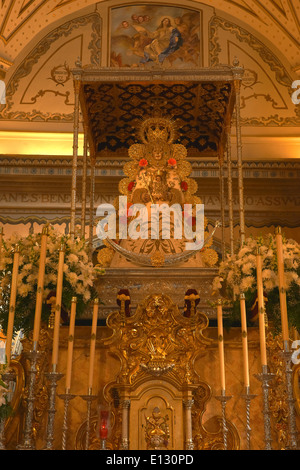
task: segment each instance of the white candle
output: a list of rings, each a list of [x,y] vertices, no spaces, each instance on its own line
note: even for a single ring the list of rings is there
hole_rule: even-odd
[[[246,314],[245,295],[241,294],[240,298],[241,320],[242,337],[243,355],[243,361],[244,379],[244,383],[245,387],[249,387],[250,385],[249,374],[249,368],[248,347],[247,326]]]
[[[88,380],[88,388],[90,393],[92,391],[93,381],[94,370],[95,352],[96,339],[97,325],[98,315],[99,303],[99,299],[95,299],[94,304],[91,335],[90,352],[89,377]]]
[[[40,261],[39,268],[37,289],[36,302],[35,314],[33,334],[33,345],[34,349],[37,348],[40,331],[41,316],[43,296],[44,284],[45,271],[46,257],[47,246],[48,228],[44,227],[42,234],[40,254]]]
[[[53,339],[52,364],[53,370],[55,370],[57,365],[58,360],[59,340],[59,335],[61,315],[61,304],[63,284],[63,272],[65,252],[65,247],[61,246],[59,254],[58,271],[57,281],[56,296],[55,317]]]
[[[0,269],[4,268],[3,267],[3,252],[2,254],[3,250],[3,227],[0,227]]]
[[[279,290],[280,300],[281,319],[282,331],[282,335],[285,346],[288,345],[289,339],[289,334],[288,319],[287,310],[286,287],[284,269],[283,249],[282,236],[280,227],[277,229],[276,238],[277,255],[278,273]]]
[[[256,257],[257,279],[257,286],[258,304],[259,326],[260,336],[260,340],[261,362],[262,366],[266,366],[267,364],[266,338],[265,323],[265,314],[264,297],[263,292],[262,269],[262,259],[259,249]]]
[[[66,380],[65,384],[66,392],[68,393],[71,387],[71,381],[72,367],[73,355],[74,337],[75,325],[76,309],[77,303],[77,299],[78,298],[74,297],[72,298],[71,309],[69,328],[68,344],[67,361]]]
[[[14,249],[13,266],[10,297],[9,314],[7,331],[6,344],[6,355],[7,365],[10,366],[11,356],[11,350],[13,334],[13,330],[15,313],[15,309],[17,293],[17,285],[19,270],[19,264],[20,252],[18,244]]]

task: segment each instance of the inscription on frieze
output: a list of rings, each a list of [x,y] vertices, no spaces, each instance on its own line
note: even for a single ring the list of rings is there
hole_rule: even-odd
[[[39,206],[43,203],[46,207],[55,205],[62,206],[70,206],[71,197],[69,193],[11,193],[13,192],[7,193],[0,193],[0,207],[12,206],[16,204],[21,205]],[[245,206],[249,208],[254,208],[257,210],[265,210],[266,207],[271,207],[274,209],[282,210],[282,207],[293,210],[296,207],[300,207],[300,196],[277,196],[271,195],[267,196],[253,195],[245,195]],[[220,207],[220,199],[218,195],[200,195],[202,202],[207,209]],[[106,195],[102,194],[97,194],[95,197],[95,206],[99,205],[103,203],[112,203],[117,195],[117,194]],[[238,195],[232,198],[234,206],[238,209],[239,205]],[[77,203],[81,204],[81,199],[80,195],[77,195]],[[89,203],[89,199],[87,196],[87,203]]]

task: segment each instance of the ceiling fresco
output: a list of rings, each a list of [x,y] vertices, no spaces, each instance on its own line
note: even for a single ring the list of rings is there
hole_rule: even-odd
[[[295,69],[299,68],[300,4],[298,0],[208,0],[191,2],[194,6],[198,3],[200,7],[207,5],[214,8],[216,12],[222,12],[227,14],[243,23],[251,26],[252,31],[264,36],[269,43],[276,41],[276,47]],[[4,60],[13,63],[18,54],[24,49],[34,36],[47,26],[87,6],[96,4],[95,0],[1,0],[0,21],[0,40],[5,45],[0,54]],[[105,0],[97,4],[105,4],[110,3]],[[188,2],[178,2],[180,6]],[[164,6],[170,2],[163,2]],[[178,3],[174,0],[173,4]]]

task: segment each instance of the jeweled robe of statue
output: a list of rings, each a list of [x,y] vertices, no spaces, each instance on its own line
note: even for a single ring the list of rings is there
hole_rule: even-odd
[[[165,164],[165,158],[163,154],[163,146],[158,144],[153,148],[153,152],[151,158],[151,163],[146,159],[141,159],[141,166],[136,177],[130,200],[131,203],[143,203],[145,204],[150,202],[155,204],[168,203],[170,206],[176,203],[183,205],[184,201],[184,198],[182,190],[180,186],[180,178],[175,160],[170,157],[168,165]]]
[[[149,118],[142,122],[139,134],[141,143],[132,145],[129,150],[130,161],[124,165],[124,172],[126,176],[119,184],[119,190],[121,194],[127,196],[128,209],[133,205],[142,204],[148,209],[148,226],[151,228],[152,206],[167,204],[170,208],[176,206],[183,216],[185,204],[191,204],[195,210],[196,204],[200,204],[201,200],[195,194],[197,190],[197,183],[189,176],[192,170],[191,164],[187,160],[187,149],[181,144],[174,144],[175,136],[175,130],[172,121],[162,118]],[[119,244],[129,252],[156,257],[156,260],[172,254],[184,252],[187,240],[184,236],[184,229],[181,240],[174,237],[175,224],[173,212],[171,213],[170,238],[165,238],[161,228],[158,236],[145,239],[134,239],[120,240]],[[189,265],[199,267],[203,266],[202,254],[196,253],[194,259],[189,261]],[[119,256],[113,259],[111,266],[117,265],[128,266],[128,257],[123,259]],[[191,225],[193,225],[193,214],[191,214]],[[115,204],[118,211],[118,199]],[[128,223],[131,220],[129,216]]]

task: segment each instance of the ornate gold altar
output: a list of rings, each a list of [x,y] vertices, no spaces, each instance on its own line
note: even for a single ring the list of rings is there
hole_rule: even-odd
[[[74,395],[76,416],[71,416],[69,448],[82,449],[100,449],[102,444],[99,435],[99,408],[104,407],[110,414],[110,427],[105,446],[111,450],[204,450],[225,448],[224,428],[226,432],[226,449],[240,449],[241,437],[236,426],[239,410],[245,411],[238,374],[242,368],[240,362],[241,341],[227,339],[231,386],[235,389],[233,412],[227,420],[220,416],[219,404],[213,395],[219,388],[219,361],[216,351],[221,341],[214,328],[208,333],[209,319],[215,319],[215,310],[209,306],[217,262],[225,256],[225,169],[228,181],[228,226],[230,234],[230,253],[234,251],[230,130],[234,107],[235,111],[239,191],[240,243],[244,241],[245,233],[239,95],[242,70],[237,63],[232,67],[176,71],[157,67],[147,70],[126,70],[84,68],[79,63],[74,71],[75,99],[71,215],[70,233],[74,238],[79,229],[82,237],[86,237],[88,165],[90,169],[89,243],[91,260],[106,270],[98,279],[95,286],[103,303],[100,307],[101,317],[107,320],[97,340],[95,376],[97,395],[83,395],[82,385],[85,381],[90,329],[81,329],[75,342]],[[193,210],[201,201],[201,190],[191,176],[192,167],[187,157],[197,159],[204,155],[217,159],[219,166],[221,228],[218,233],[220,244],[215,244],[217,221],[204,219],[204,244],[194,250],[185,250],[185,243],[191,240],[175,238],[175,223],[171,220],[170,237],[141,240],[122,239],[118,223],[115,236],[99,241],[96,229],[98,222],[94,205],[95,161],[101,158],[124,158],[124,176],[119,185],[120,195],[128,197],[129,205],[142,202],[148,210],[152,204],[178,204],[180,212],[185,204],[190,204]],[[47,412],[50,391],[45,376],[49,368],[52,328],[43,331],[40,339],[35,392],[34,415],[32,426],[35,440],[41,443]],[[14,447],[20,439],[24,425],[24,415],[28,406],[28,387],[30,368],[26,355],[31,349],[30,341],[26,339],[21,360],[12,366],[17,370],[17,390],[13,407],[20,412],[6,422],[9,447]],[[82,165],[82,204],[80,211],[76,204],[78,167],[78,143],[80,107],[83,115],[84,149]],[[287,415],[279,397],[274,396],[272,404],[273,417],[280,432],[277,442],[284,447]],[[259,342],[254,332],[250,345],[253,355],[253,373],[257,373]],[[57,401],[56,427],[65,430],[63,402]],[[62,371],[69,339],[65,331],[60,343],[60,365]],[[257,442],[261,442],[262,416],[260,405],[256,405],[257,414],[256,429]],[[119,222],[121,210],[117,200],[114,205]],[[124,215],[132,222],[136,217],[127,213],[127,206]],[[86,415],[86,400],[91,407]],[[90,319],[91,314],[89,310],[85,316]],[[54,444],[60,446],[59,437]],[[182,133],[176,135],[175,127]]]
[[[111,432],[107,442],[108,449],[163,450],[193,449],[197,450],[223,448],[221,418],[216,418],[220,428],[213,432],[206,431],[202,421],[207,402],[211,399],[212,393],[208,384],[202,381],[195,369],[195,362],[198,356],[213,342],[202,334],[208,325],[207,317],[197,311],[194,295],[187,303],[189,316],[184,316],[168,296],[161,294],[151,294],[139,306],[133,316],[126,316],[125,299],[121,300],[121,309],[108,317],[107,324],[112,333],[109,337],[103,340],[103,346],[107,349],[107,353],[118,358],[120,369],[114,381],[107,383],[103,393],[103,400],[110,409],[112,414]],[[229,434],[228,439],[230,448],[239,449],[239,437],[235,426],[228,421]],[[91,447],[100,448],[97,430],[98,415],[92,418],[92,426]],[[84,423],[77,434],[77,447],[83,448],[86,423]]]

